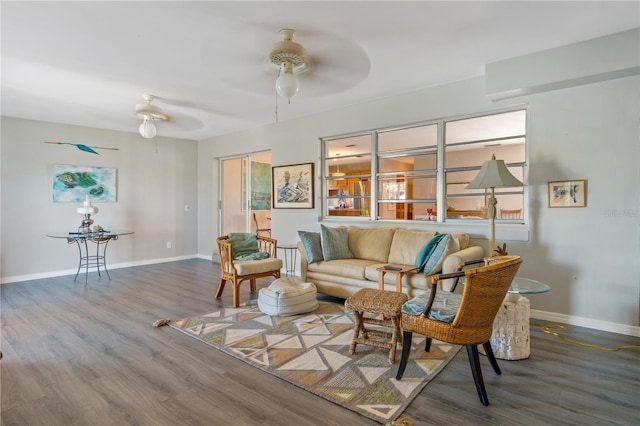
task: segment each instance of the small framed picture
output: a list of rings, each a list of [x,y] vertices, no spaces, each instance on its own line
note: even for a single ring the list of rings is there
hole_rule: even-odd
[[[272,167],[272,192],[273,208],[281,208],[310,209],[314,208],[314,193],[313,189],[314,179],[314,163],[307,163],[303,164],[298,164]]]
[[[569,180],[565,181],[548,181],[548,208],[586,207],[586,180]]]

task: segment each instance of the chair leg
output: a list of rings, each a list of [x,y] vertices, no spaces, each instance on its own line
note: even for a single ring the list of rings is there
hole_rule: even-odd
[[[349,354],[354,355],[356,350],[357,344],[357,339],[360,337],[361,333],[365,339],[366,337],[366,332],[363,325],[362,318],[363,313],[359,311],[354,311],[354,315],[355,321],[353,334],[352,341],[350,345]]]
[[[250,290],[251,292],[255,292],[256,290],[256,281],[255,279],[251,279],[250,282]]]
[[[489,403],[484,384],[479,360],[479,355],[477,345],[466,345],[467,352],[474,381],[478,395],[482,404],[485,406],[489,406]]]
[[[494,355],[490,342],[489,341],[482,344],[485,351],[485,353],[492,367],[496,374],[501,375],[501,371]]]
[[[425,341],[425,352],[429,352],[430,351],[431,341],[432,343],[432,339],[431,337],[427,337]]]
[[[406,331],[403,330],[402,351],[401,360],[397,371],[396,378],[397,380],[401,380],[402,377],[406,368],[411,348],[412,336],[412,332]]]
[[[217,299],[221,297],[225,287],[226,279],[221,279],[217,290],[215,298]]]
[[[235,308],[239,307],[240,301],[240,285],[235,283],[233,283],[233,307]]]

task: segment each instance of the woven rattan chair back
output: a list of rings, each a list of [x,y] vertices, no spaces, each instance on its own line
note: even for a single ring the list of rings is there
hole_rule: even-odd
[[[429,328],[430,332],[438,333],[432,337],[441,341],[441,337],[450,339],[449,343],[453,343],[463,345],[484,343],[491,338],[494,320],[521,263],[520,256],[500,256],[485,259],[486,266],[465,271],[465,282],[459,309],[457,314],[451,324],[439,330]]]
[[[522,261],[520,256],[495,256],[485,259],[485,266],[447,275],[446,279],[456,275],[465,276],[465,281],[459,308],[451,323],[429,319],[426,312],[421,315],[402,314],[401,325],[403,332],[403,352],[396,379],[400,380],[403,375],[411,345],[412,333],[418,333],[427,336],[425,350],[429,351],[431,339],[436,339],[444,342],[466,346],[478,394],[482,403],[489,405],[479,364],[477,344],[482,344],[495,372],[501,374],[489,342],[493,328],[493,322]],[[439,274],[432,276],[432,292],[436,291]]]

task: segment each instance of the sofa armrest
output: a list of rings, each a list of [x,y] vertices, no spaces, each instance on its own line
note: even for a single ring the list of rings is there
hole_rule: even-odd
[[[297,246],[300,256],[300,278],[302,282],[306,282],[306,277],[308,265],[308,261],[306,257],[304,247],[301,241],[297,242]]]
[[[460,264],[465,262],[484,258],[484,249],[479,246],[471,246],[447,256],[447,257],[444,261],[442,269],[442,274],[454,273],[459,270]],[[450,291],[455,285],[455,278],[450,279],[445,279],[440,281],[442,290]]]

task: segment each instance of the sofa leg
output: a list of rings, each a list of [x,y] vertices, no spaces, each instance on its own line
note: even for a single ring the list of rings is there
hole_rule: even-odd
[[[221,297],[225,287],[226,279],[221,279],[217,290],[215,298],[217,299]]]
[[[250,282],[250,290],[251,292],[255,292],[256,290],[256,281],[255,279],[251,279]]]

